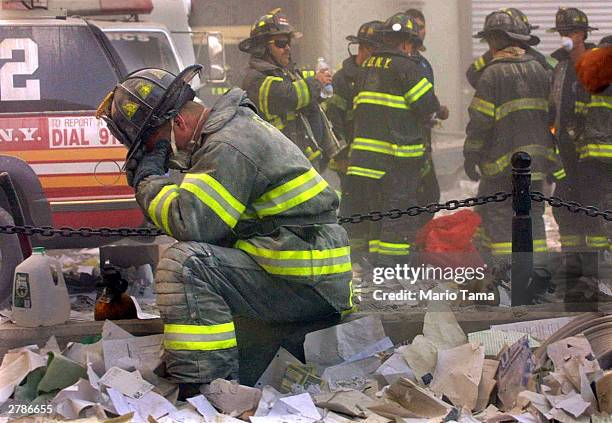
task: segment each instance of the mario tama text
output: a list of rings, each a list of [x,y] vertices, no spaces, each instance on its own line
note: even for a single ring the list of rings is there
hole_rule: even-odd
[[[424,289],[389,291],[383,289],[386,282],[397,281],[405,287],[406,283],[413,285],[419,282],[437,281],[444,282],[454,282],[460,286],[472,282],[482,281],[485,277],[486,265],[481,267],[435,267],[422,265],[417,267],[399,264],[394,267],[377,267],[373,269],[373,283],[381,287],[372,293],[374,301],[453,301],[457,300],[468,301],[489,301],[494,299],[494,293],[476,292],[467,289],[445,290]]]

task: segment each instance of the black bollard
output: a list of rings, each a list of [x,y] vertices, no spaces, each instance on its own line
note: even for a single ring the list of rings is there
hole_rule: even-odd
[[[530,193],[531,177],[530,169],[531,159],[528,153],[520,151],[511,156],[513,169],[512,173],[513,189],[512,205],[514,212],[512,223],[512,264],[511,277],[512,281],[511,302],[513,307],[532,303],[531,294],[529,289],[533,271],[533,246]]]

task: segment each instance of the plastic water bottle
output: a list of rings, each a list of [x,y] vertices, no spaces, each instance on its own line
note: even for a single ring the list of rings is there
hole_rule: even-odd
[[[331,83],[326,85],[325,85],[321,91],[321,97],[324,98],[329,98],[333,96],[333,87]],[[318,72],[322,70],[329,70],[330,68],[323,57],[319,57],[317,61],[316,70]]]
[[[12,303],[12,317],[17,325],[26,327],[49,326],[65,323],[68,319],[70,314],[70,301],[59,261],[47,256],[44,248],[38,247],[33,249],[33,254],[15,268]]]

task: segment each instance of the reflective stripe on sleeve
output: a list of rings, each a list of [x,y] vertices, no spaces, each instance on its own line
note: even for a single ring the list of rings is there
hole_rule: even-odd
[[[549,107],[547,99],[539,98],[520,98],[505,103],[495,109],[495,119],[498,121],[510,114],[522,110],[537,110],[547,112]]]
[[[567,176],[566,172],[564,168],[561,169],[553,173],[553,177],[557,180],[559,180],[563,179]]]
[[[492,103],[477,97],[474,97],[469,107],[470,108],[478,111],[490,117],[495,118],[495,105]]]
[[[407,243],[396,243],[386,242],[378,240],[369,240],[369,253],[377,253],[381,255],[392,255],[396,256],[403,255],[409,255],[410,253],[411,244]]]
[[[380,179],[384,176],[386,172],[374,169],[365,168],[354,166],[348,166],[347,171],[347,175],[365,177],[373,179]]]
[[[362,91],[354,98],[353,103],[354,108],[361,104],[370,104],[399,109],[408,110],[410,109],[405,100],[402,96],[378,92],[366,91]]]
[[[155,225],[165,231],[168,235],[173,236],[169,226],[169,208],[171,203],[178,195],[179,190],[177,185],[171,184],[173,185],[165,185],[150,203],[147,211],[149,216]]]
[[[419,82],[406,93],[404,95],[405,100],[408,104],[412,104],[416,102],[433,87],[430,81],[426,78],[422,78]]]
[[[360,137],[356,137],[351,145],[351,149],[356,150],[368,151],[399,157],[420,157],[424,156],[425,150],[425,144],[399,145],[384,141]]]
[[[612,96],[593,95],[591,98],[591,102],[586,105],[589,108],[593,108],[597,107],[606,108],[612,109]]]
[[[235,247],[244,251],[252,257],[267,273],[282,276],[315,276],[342,273],[351,271],[350,249],[348,246],[325,250],[275,250],[258,247],[247,241],[243,240],[236,241]]]
[[[601,249],[607,249],[609,245],[608,237],[604,236],[591,236],[587,235],[585,238],[586,246],[590,248]]]
[[[296,92],[297,96],[297,102],[296,109],[298,110],[307,106],[310,102],[311,97],[310,96],[310,91],[308,86],[305,80],[299,78],[299,80],[292,82],[292,84]]]
[[[581,159],[591,157],[608,158],[612,158],[612,145],[608,144],[588,144],[586,145],[580,146],[577,150]]]
[[[480,57],[474,61],[473,65],[475,70],[478,72],[482,70],[485,66],[486,64],[485,60],[483,56]]]
[[[580,101],[575,101],[575,103],[574,112],[577,114],[586,114],[588,105],[587,103]]]
[[[236,347],[237,345],[234,322],[224,323],[225,324],[209,325],[164,324],[164,348],[171,350],[218,350]]]
[[[256,200],[252,205],[259,218],[278,214],[290,209],[311,199],[323,191],[328,185],[326,181],[322,178],[314,168],[311,169],[297,177],[269,191]]]
[[[493,255],[507,255],[512,254],[512,242],[500,242],[498,243],[490,243],[489,246]],[[533,252],[547,252],[548,250],[546,239],[534,239],[532,244]]]
[[[215,212],[219,218],[225,222],[230,228],[234,227],[246,207],[238,200],[220,183],[211,176],[205,173],[199,174],[186,174],[180,188],[189,192],[199,199],[203,203]]]

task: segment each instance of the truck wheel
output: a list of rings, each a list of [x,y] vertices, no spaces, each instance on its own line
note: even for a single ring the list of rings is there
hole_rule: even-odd
[[[15,267],[23,260],[20,244],[17,235],[0,234],[0,306],[5,305],[11,294]],[[7,211],[0,207],[0,225],[14,225],[12,217]]]

